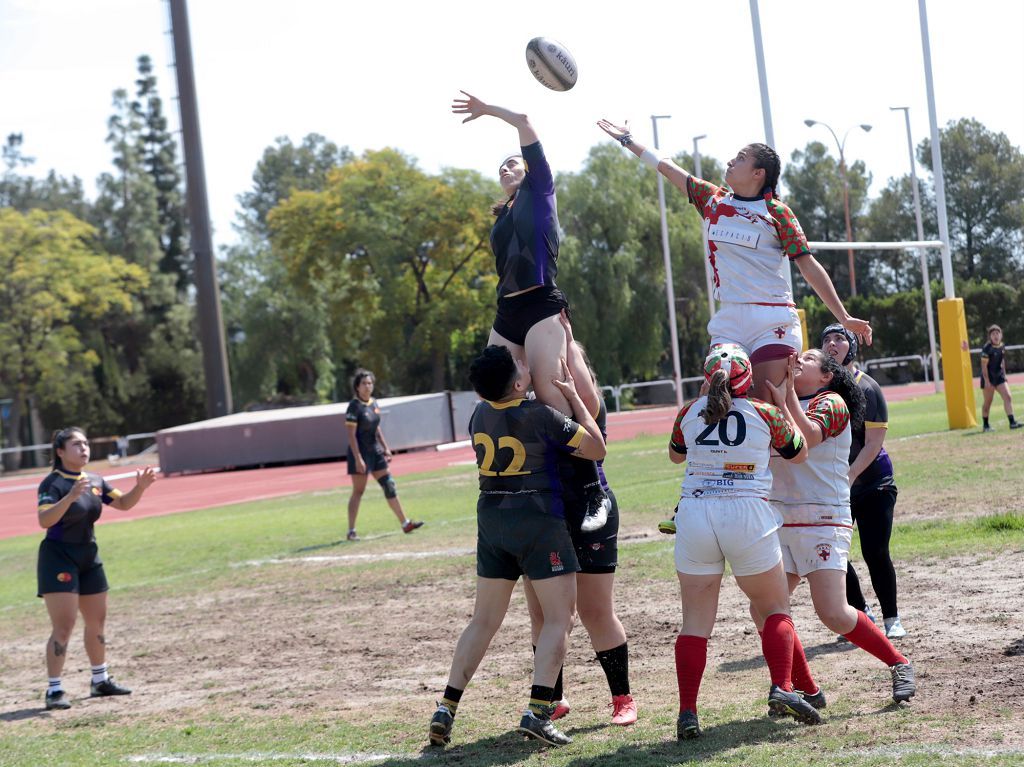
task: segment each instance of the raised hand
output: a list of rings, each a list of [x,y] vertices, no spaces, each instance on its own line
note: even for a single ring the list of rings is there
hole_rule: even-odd
[[[464,99],[457,98],[453,100],[451,109],[454,114],[467,114],[470,115],[461,122],[466,123],[486,114],[489,105],[479,99],[464,91],[459,91],[467,97]]]
[[[620,141],[624,136],[629,135],[628,121],[622,126],[616,125],[605,119],[602,119],[597,122],[597,126],[616,141]]]
[[[148,466],[136,472],[136,483],[143,491],[147,489],[155,482],[157,478],[153,467]]]
[[[844,327],[854,333],[857,337],[859,342],[869,347],[872,342],[872,329],[869,321],[851,317],[842,323]]]

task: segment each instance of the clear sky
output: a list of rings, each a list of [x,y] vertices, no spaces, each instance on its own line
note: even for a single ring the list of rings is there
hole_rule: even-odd
[[[590,147],[606,138],[593,124],[599,117],[630,121],[639,140],[650,141],[652,113],[672,115],[658,127],[664,151],[691,151],[693,135],[706,134],[700,150],[723,161],[748,142],[764,140],[748,0],[653,2],[641,0],[494,3],[477,0],[365,2],[334,0],[192,0],[189,9],[208,187],[217,245],[231,242],[237,195],[248,190],[256,161],[277,135],[299,139],[313,131],[356,151],[393,146],[415,157],[427,172],[455,165],[492,173],[516,143],[514,130],[488,117],[463,126],[448,108],[458,89],[530,114],[556,170],[578,171]],[[835,144],[824,128],[806,128],[805,117],[830,123],[840,136],[853,124],[871,123],[874,130],[849,134],[847,161],[864,160],[874,175],[872,193],[909,170],[904,119],[888,107],[910,105],[914,144],[929,134],[917,0],[759,0],[776,143],[784,162],[812,138]],[[112,168],[105,138],[113,89],[134,87],[136,56],[151,55],[174,127],[178,124],[167,5],[161,0],[0,0],[0,134],[24,133],[26,153],[38,159],[31,172],[43,176],[49,169],[81,177],[92,196],[97,175]],[[1020,0],[929,0],[928,10],[938,123],[970,116],[1024,146],[1024,3]],[[525,44],[538,34],[560,40],[576,56],[579,84],[569,93],[552,93],[535,82],[525,66]]]

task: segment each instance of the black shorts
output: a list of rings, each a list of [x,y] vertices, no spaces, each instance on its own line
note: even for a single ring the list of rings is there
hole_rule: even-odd
[[[536,510],[533,504],[527,503],[520,507],[510,508],[507,502],[502,509],[482,502],[478,507],[477,573],[479,577],[517,580],[522,574],[534,581],[574,573],[579,570],[572,540],[568,532],[564,519]]]
[[[49,593],[74,593],[84,596],[107,592],[109,588],[96,543],[69,543],[45,539],[40,543],[37,566],[37,597]]]
[[[564,309],[568,312],[570,308],[564,293],[557,287],[543,286],[510,298],[498,298],[497,311],[493,326],[493,330],[512,343],[521,346],[525,345],[526,335],[535,324],[549,317],[557,315]]]
[[[388,462],[382,449],[375,447],[373,451],[360,451],[367,469],[366,473],[371,474],[378,471],[386,471],[388,468]],[[347,452],[347,475],[355,475],[360,473],[356,469],[356,464],[355,457],[350,448]]]
[[[1008,381],[1001,371],[996,375],[989,374],[989,381],[991,386],[996,387]],[[985,390],[985,383],[984,378],[980,378],[979,381],[981,390]]]
[[[581,573],[588,574],[606,574],[615,572],[617,565],[617,535],[619,527],[619,511],[614,493],[608,489],[607,494],[612,506],[607,523],[600,529],[587,533],[579,530],[584,517],[586,502],[580,495],[568,493],[564,496],[567,526],[574,546]]]

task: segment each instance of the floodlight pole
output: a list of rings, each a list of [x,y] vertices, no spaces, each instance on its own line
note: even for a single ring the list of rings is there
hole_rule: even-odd
[[[701,226],[702,244],[702,258],[704,262],[705,270],[707,295],[709,311],[709,319],[715,315],[714,285],[712,271],[708,252],[707,229],[702,218]],[[699,140],[706,138],[706,134],[693,137],[693,153],[694,171],[697,178],[703,179],[701,157],[698,145]]]
[[[922,276],[923,287],[932,371],[934,386],[937,393],[941,391],[939,379],[939,369],[930,286],[930,280],[926,253],[923,249],[918,251]],[[916,224],[917,236],[919,241],[924,240],[923,219],[916,172],[916,167],[908,106],[901,107],[890,107],[890,111],[904,111],[912,187]]]
[[[683,405],[680,356],[675,306],[675,299],[668,230],[663,176],[660,172],[656,172],[659,203],[665,275],[665,282],[673,365],[673,380],[677,408],[681,409]],[[670,115],[652,115],[653,141],[655,150],[659,149],[657,123],[658,119],[670,119]]]
[[[211,418],[231,414],[232,400],[215,256],[213,249],[195,86],[186,0],[169,0],[186,173],[186,190],[190,227],[190,247],[194,256],[197,294],[196,298],[205,378],[207,416]]]

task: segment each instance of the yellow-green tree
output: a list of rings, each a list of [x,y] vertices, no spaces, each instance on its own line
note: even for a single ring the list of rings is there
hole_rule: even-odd
[[[384,381],[392,381],[409,393],[465,385],[462,360],[483,346],[493,318],[495,275],[488,239],[492,222],[488,205],[498,194],[497,185],[473,171],[447,170],[438,175],[426,174],[409,158],[394,150],[371,151],[331,172],[323,192],[296,192],[269,213],[272,244],[294,282],[330,314],[332,344],[344,358],[373,368]]]
[[[0,210],[0,343],[0,390],[13,399],[9,444],[16,444],[27,398],[31,395],[41,407],[53,406],[73,418],[76,402],[84,403],[97,396],[98,388],[94,370],[100,363],[99,355],[85,344],[80,328],[132,310],[132,300],[148,283],[144,269],[103,253],[96,246],[96,230],[66,211],[33,210],[24,214],[8,207]]]

